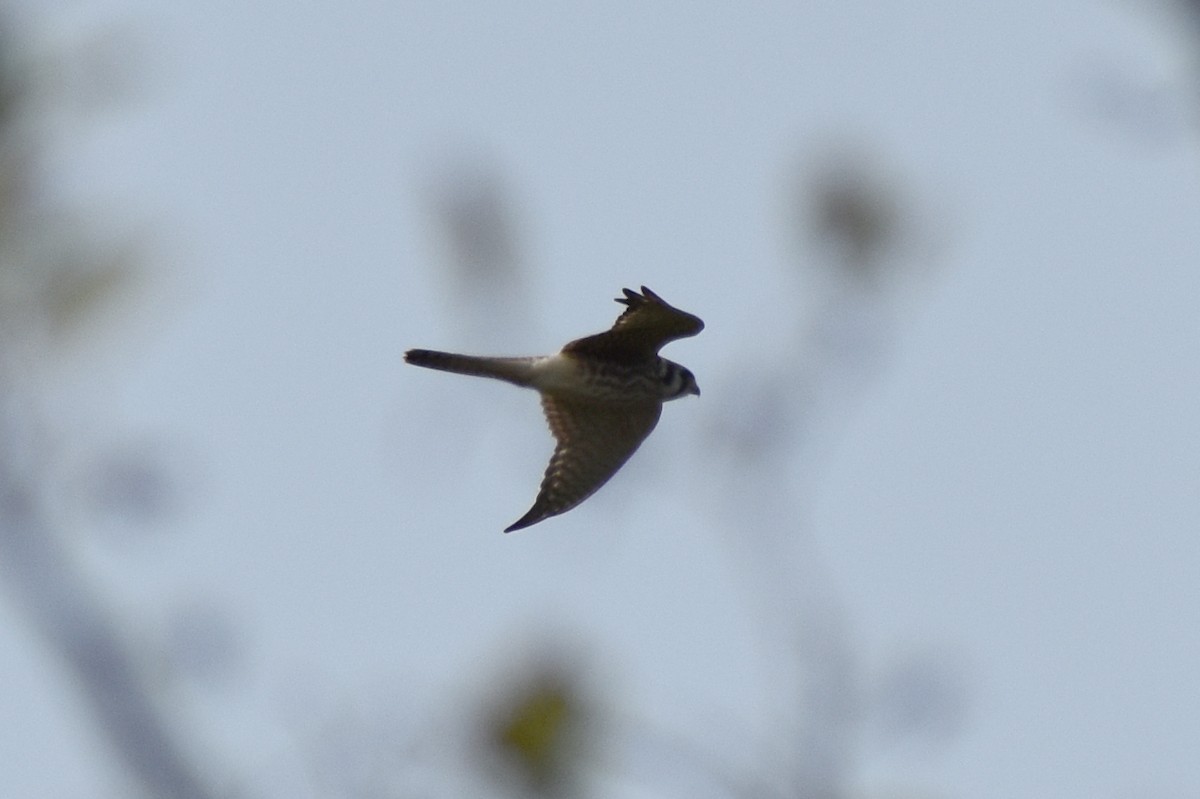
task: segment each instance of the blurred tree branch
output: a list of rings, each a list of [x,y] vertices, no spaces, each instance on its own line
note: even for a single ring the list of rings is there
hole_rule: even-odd
[[[65,329],[86,326],[93,311],[106,306],[125,283],[131,268],[129,260],[86,238],[79,216],[59,209],[42,184],[47,118],[61,85],[45,75],[54,64],[23,50],[8,17],[0,17],[0,576],[12,602],[63,667],[130,782],[148,796],[178,799],[203,799],[214,795],[202,778],[147,671],[71,544],[71,534],[60,526],[52,510],[56,502],[47,475],[52,457],[47,441],[50,423],[38,413],[43,367],[55,359],[54,347]]]

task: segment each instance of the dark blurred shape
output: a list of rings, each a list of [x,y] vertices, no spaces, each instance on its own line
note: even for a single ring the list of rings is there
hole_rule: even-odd
[[[1179,141],[1193,123],[1197,109],[1189,107],[1176,78],[1160,74],[1142,64],[1106,52],[1092,55],[1081,62],[1068,82],[1066,102],[1070,112],[1117,132],[1139,145],[1158,146]]]
[[[441,171],[432,182],[432,208],[435,225],[455,291],[470,295],[482,291],[507,291],[520,281],[521,261],[514,207],[510,191],[498,170],[480,163],[463,161]]]
[[[1200,126],[1200,3],[1195,0],[1146,0],[1136,4],[1120,4],[1142,14],[1152,24],[1145,30],[1152,36],[1137,36],[1138,48],[1107,49],[1086,56],[1075,70],[1067,88],[1071,111],[1124,135],[1137,144],[1148,146],[1174,144],[1189,136],[1194,136]],[[1141,28],[1140,21],[1130,16],[1128,21],[1131,28]]]
[[[941,744],[960,733],[967,717],[968,687],[964,671],[954,658],[930,651],[909,654],[896,659],[875,686],[872,717],[882,737],[888,742]]]
[[[6,471],[0,463],[0,583],[47,648],[59,657],[108,744],[127,770],[128,777],[148,796],[178,799],[203,799],[211,795],[188,758],[162,707],[149,688],[150,682],[141,663],[108,613],[95,588],[84,579],[70,555],[45,520],[47,516],[34,485]]]
[[[146,525],[162,521],[175,513],[182,503],[180,486],[175,467],[162,449],[149,445],[117,445],[96,455],[84,468],[78,479],[78,492],[85,509],[134,524]]]
[[[438,172],[430,183],[430,207],[434,232],[444,254],[445,273],[449,276],[450,309],[472,339],[491,339],[501,327],[517,328],[527,309],[520,242],[512,193],[498,169],[479,159],[461,158]]]
[[[575,676],[559,666],[546,665],[529,677],[512,686],[504,692],[486,718],[487,748],[508,774],[523,788],[541,796],[572,796],[587,757],[586,737],[592,718]]]
[[[446,175],[439,183],[436,211],[448,249],[449,263],[461,285],[469,290],[475,283],[492,284],[515,280],[518,261],[514,223],[508,193],[497,173],[478,167],[459,167]]]
[[[1184,59],[1189,71],[1184,77],[1186,84],[1186,102],[1191,106],[1189,117],[1194,129],[1200,122],[1200,0],[1176,0],[1170,5],[1175,12],[1180,27],[1185,33],[1182,46],[1185,50]]]
[[[1195,45],[1200,49],[1200,0],[1173,0],[1169,6],[1178,13],[1181,22],[1192,26],[1190,32],[1195,38]]]
[[[162,708],[152,701],[145,684],[129,653],[120,644],[120,638],[97,613],[92,619],[81,619],[84,623],[72,634],[59,640],[67,647],[63,654],[77,669],[85,694],[103,725],[109,741],[130,768],[130,775],[150,796],[177,799],[202,799],[211,795],[172,732]]]
[[[16,213],[27,193],[28,185],[26,144],[24,140],[23,120],[30,89],[23,65],[18,62],[12,43],[12,33],[0,9],[0,302],[4,301],[13,268],[12,240],[19,232],[16,218]]]
[[[904,220],[900,198],[892,183],[864,152],[831,152],[819,159],[820,166],[802,181],[798,200],[803,226],[822,248],[830,253],[835,265],[858,279],[872,279],[900,242]]]
[[[91,252],[60,252],[59,267],[46,274],[41,290],[41,302],[49,331],[59,338],[82,335],[91,330],[96,316],[109,310],[117,299],[125,294],[137,278],[138,257],[131,250],[98,249],[95,242],[91,242]]]

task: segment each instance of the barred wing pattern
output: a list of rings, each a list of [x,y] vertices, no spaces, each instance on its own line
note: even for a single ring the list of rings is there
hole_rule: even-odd
[[[660,402],[600,403],[570,399],[544,394],[542,403],[546,418],[557,443],[533,506],[521,519],[506,528],[505,533],[524,528],[577,506],[607,482],[632,455],[657,424],[662,407]]]

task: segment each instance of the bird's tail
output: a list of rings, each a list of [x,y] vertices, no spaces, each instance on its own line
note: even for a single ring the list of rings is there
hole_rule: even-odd
[[[531,362],[535,359],[514,357],[510,358],[470,356],[422,349],[411,349],[404,354],[405,362],[423,367],[461,374],[493,378],[523,386],[530,385]]]

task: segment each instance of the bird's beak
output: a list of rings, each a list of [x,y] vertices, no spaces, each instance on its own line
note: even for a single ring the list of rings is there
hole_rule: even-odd
[[[695,395],[696,396],[700,396],[701,392],[699,387],[698,386],[694,386],[693,390],[688,393]]]

